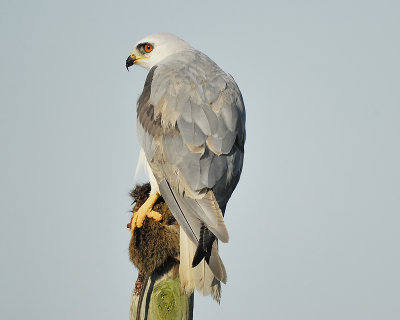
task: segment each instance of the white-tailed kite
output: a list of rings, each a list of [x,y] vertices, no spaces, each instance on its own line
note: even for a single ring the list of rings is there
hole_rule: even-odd
[[[149,70],[143,91],[137,103],[137,135],[147,161],[151,190],[149,198],[132,217],[131,230],[141,227],[145,217],[161,220],[161,215],[151,209],[161,194],[181,228],[180,237],[180,261],[179,274],[182,288],[189,293],[196,289],[204,295],[212,294],[218,301],[220,294],[220,281],[226,283],[227,277],[224,265],[218,253],[217,239],[223,242],[228,242],[228,232],[224,222],[224,215],[227,203],[238,182],[242,170],[245,136],[245,109],[241,93],[232,76],[224,72],[207,56],[176,36],[168,33],[159,33],[147,37],[138,42],[126,62],[126,68],[136,64]]]

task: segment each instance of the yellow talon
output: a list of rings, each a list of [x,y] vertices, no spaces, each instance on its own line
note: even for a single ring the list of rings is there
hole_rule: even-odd
[[[133,217],[131,223],[131,234],[133,234],[135,228],[141,228],[146,217],[152,218],[156,220],[156,221],[160,221],[162,219],[162,215],[161,214],[157,212],[152,210],[155,203],[161,195],[157,192],[158,193],[151,194],[147,200],[145,202],[133,215]]]

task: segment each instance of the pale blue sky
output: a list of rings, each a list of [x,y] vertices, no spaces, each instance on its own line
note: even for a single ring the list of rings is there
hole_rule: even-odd
[[[146,71],[137,67],[126,73],[125,60],[136,41],[149,34],[162,31],[175,33],[208,55],[235,78],[242,91],[247,109],[247,139],[244,170],[241,181],[228,206],[226,219],[231,241],[221,246],[221,254],[228,271],[228,284],[223,287],[221,306],[216,305],[210,298],[195,297],[195,319],[271,319],[275,320],[400,319],[400,275],[400,167],[400,6],[398,1],[247,1],[235,4],[231,1],[86,1],[1,1],[0,8],[0,229],[0,319],[128,319],[130,295],[137,273],[128,258],[129,232],[124,228],[129,219],[130,199],[127,194],[131,188],[139,149],[136,139],[135,103],[143,87]]]

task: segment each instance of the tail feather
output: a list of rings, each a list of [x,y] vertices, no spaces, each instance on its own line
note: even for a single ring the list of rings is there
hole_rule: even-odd
[[[208,191],[205,196],[201,199],[196,199],[184,198],[186,206],[190,208],[192,213],[199,218],[218,239],[223,242],[229,242],[229,236],[223,217],[223,213],[219,207],[219,206],[212,191]]]
[[[216,278],[226,284],[227,277],[225,268],[223,263],[218,253],[218,241],[214,235],[207,227],[203,225],[200,231],[200,237],[196,251],[193,259],[192,266],[195,267],[203,261],[205,261],[213,272],[213,273]]]
[[[212,246],[211,256],[209,261],[208,264],[213,273],[218,280],[226,284],[227,280],[227,275],[225,267],[218,253],[218,244],[215,240]]]
[[[192,266],[194,267],[198,265],[203,259],[204,258],[207,263],[208,263],[211,256],[212,245],[216,238],[215,237],[213,233],[209,231],[207,227],[203,224],[200,229],[200,235],[196,251],[193,260]]]
[[[221,259],[218,254],[218,249],[216,236],[223,242],[227,242],[229,237],[223,219],[222,211],[217,207],[215,199],[212,193],[207,194],[203,199],[191,199],[183,196],[173,190],[165,179],[158,182],[161,193],[169,208],[180,225],[180,263],[179,272],[182,290],[190,294],[195,288],[204,295],[212,294],[215,300],[219,301],[220,295],[220,281],[226,283],[227,276],[225,268]],[[200,219],[198,211],[203,212],[203,216],[209,217],[204,222]],[[211,226],[206,222],[212,222]]]
[[[181,288],[187,293],[191,293],[195,289],[205,296],[211,294],[215,300],[219,302],[220,298],[220,281],[215,278],[213,271],[204,259],[195,267],[193,269],[192,264],[196,249],[196,245],[190,240],[182,228],[180,229],[180,265],[179,272],[181,284]],[[221,260],[219,259],[223,269],[225,269]],[[212,256],[210,261],[213,261]],[[225,273],[225,280],[226,278],[226,271]]]
[[[180,261],[179,272],[181,287],[185,293],[192,293],[195,287],[193,271],[191,263],[193,259],[195,247],[194,243],[190,240],[182,227],[180,227]]]

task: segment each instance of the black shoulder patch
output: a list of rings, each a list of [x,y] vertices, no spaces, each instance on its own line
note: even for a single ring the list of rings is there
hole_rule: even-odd
[[[142,93],[139,98],[137,104],[137,117],[139,121],[142,126],[148,133],[154,137],[165,135],[174,135],[180,132],[177,127],[171,128],[166,129],[162,127],[161,122],[161,115],[158,115],[156,119],[154,116],[154,106],[150,103],[151,87],[155,70],[156,70],[157,66],[153,66],[150,70],[147,76]]]
[[[156,70],[157,66],[155,66],[151,68],[147,76],[141,96],[139,98],[137,106],[137,111],[139,115],[139,109],[144,107],[145,105],[149,103],[149,101],[151,93],[151,86],[155,70]]]

